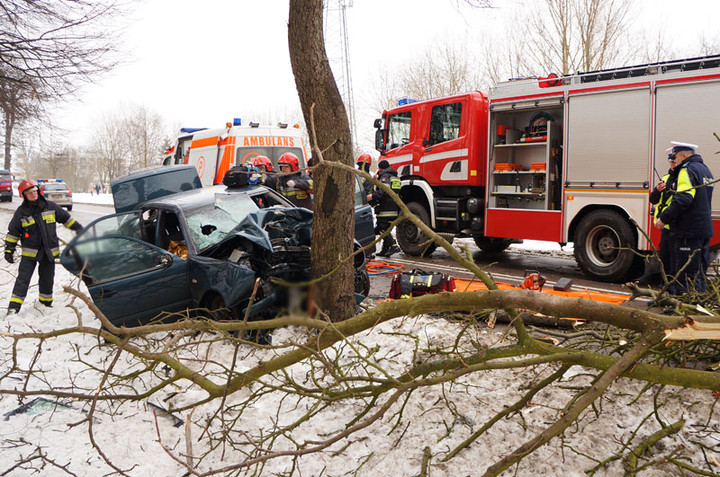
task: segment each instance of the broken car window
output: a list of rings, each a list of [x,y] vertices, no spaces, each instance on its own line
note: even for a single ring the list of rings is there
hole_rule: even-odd
[[[185,211],[186,218],[192,241],[199,252],[219,242],[250,213],[258,210],[258,205],[246,194],[219,194],[213,204]]]

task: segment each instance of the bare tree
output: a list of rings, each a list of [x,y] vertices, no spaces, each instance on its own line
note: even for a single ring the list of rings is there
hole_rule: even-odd
[[[159,159],[164,151],[164,142],[168,136],[167,128],[161,116],[156,112],[149,110],[146,106],[133,105],[122,122],[126,133],[126,146],[129,151],[129,167],[133,169],[150,167],[159,163]]]
[[[482,82],[481,69],[472,51],[464,44],[454,43],[438,40],[424,50],[419,56],[410,59],[404,64],[396,65],[391,68],[380,68],[380,72],[375,77],[371,90],[370,104],[379,111],[396,106],[399,98],[406,97],[420,100],[462,93],[477,89]]]
[[[45,102],[66,99],[77,91],[83,82],[91,79],[113,67],[116,62],[109,57],[114,50],[113,18],[119,11],[114,0],[91,1],[87,0],[7,0],[0,3],[0,107],[3,111],[5,160],[5,167],[10,168],[13,128],[23,121],[37,116],[43,112]]]
[[[93,164],[97,178],[105,185],[111,180],[125,174],[129,169],[128,159],[129,155],[128,138],[124,126],[123,118],[117,114],[107,114],[102,117],[95,130],[93,145],[91,149],[92,153],[97,156]]]

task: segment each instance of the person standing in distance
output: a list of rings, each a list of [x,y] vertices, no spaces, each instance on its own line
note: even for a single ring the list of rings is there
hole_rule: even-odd
[[[392,221],[398,217],[400,208],[388,194],[382,189],[375,187],[369,196],[370,202],[375,209],[375,214],[377,223],[375,230],[376,236],[390,230]],[[390,166],[388,160],[381,160],[378,164],[377,176],[379,181],[387,185],[394,192],[399,194],[401,187],[401,182],[395,169]],[[389,257],[401,251],[400,250],[392,234],[388,233],[384,238],[382,247],[378,255],[381,256]]]
[[[687,143],[672,141],[672,152],[675,157],[677,176],[676,192],[670,203],[655,221],[655,226],[662,229],[667,223],[670,227],[671,274],[675,276],[676,281],[669,289],[670,293],[681,294],[688,291],[691,283],[698,292],[704,292],[706,288],[705,274],[709,265],[709,240],[714,235],[711,214],[712,208],[713,176],[700,155],[694,153],[698,146]]]
[[[6,237],[4,257],[7,262],[14,263],[13,255],[19,241],[22,247],[21,258],[16,279],[8,308],[8,314],[18,313],[24,302],[34,270],[37,264],[39,275],[39,302],[48,307],[52,307],[55,264],[55,258],[60,254],[58,237],[56,231],[56,223],[60,222],[73,231],[80,231],[82,227],[67,211],[53,202],[46,200],[39,192],[39,187],[35,181],[26,179],[19,184],[18,192],[24,200],[16,210],[8,226],[8,233]]]

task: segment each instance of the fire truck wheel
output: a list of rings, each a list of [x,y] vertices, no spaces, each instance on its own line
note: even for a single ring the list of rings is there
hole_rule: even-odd
[[[487,237],[479,235],[473,236],[476,245],[484,252],[490,254],[500,253],[501,252],[508,248],[511,243],[511,240],[507,239],[492,237]]]
[[[608,210],[595,210],[582,219],[575,233],[574,248],[575,258],[583,272],[595,279],[610,282],[623,280],[631,272],[636,256],[633,249],[635,241],[632,226],[626,219],[616,212]]]
[[[425,243],[430,239],[414,224],[408,220],[404,220],[397,226],[396,233],[397,242],[404,253],[413,256],[430,256],[437,247],[436,242]],[[420,204],[416,202],[411,202],[407,204],[408,209],[424,223],[429,226],[430,222],[429,215],[425,208]]]

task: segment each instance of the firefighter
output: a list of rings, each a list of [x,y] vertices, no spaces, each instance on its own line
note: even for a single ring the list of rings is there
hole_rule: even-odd
[[[77,232],[83,227],[65,210],[53,202],[46,200],[39,192],[39,187],[35,181],[26,179],[19,184],[18,192],[24,200],[15,212],[9,224],[5,245],[4,257],[7,262],[14,263],[13,255],[18,242],[22,245],[22,250],[18,273],[9,303],[8,314],[18,313],[25,299],[32,275],[37,264],[39,273],[39,302],[48,307],[52,307],[55,258],[60,254],[58,238],[56,232],[56,223],[60,222],[68,228]]]
[[[668,159],[670,168],[667,173],[656,186],[650,194],[649,200],[651,204],[657,204],[653,212],[653,217],[655,221],[670,203],[675,192],[677,179],[677,173],[675,157],[671,147],[668,151]],[[665,225],[662,229],[661,233],[661,237],[658,248],[658,257],[660,261],[660,265],[665,269],[666,273],[669,273],[671,263],[669,241],[669,226]]]
[[[709,241],[713,234],[713,226],[711,217],[713,185],[713,176],[700,155],[695,153],[697,145],[673,141],[672,153],[675,158],[677,172],[677,181],[676,192],[670,203],[659,215],[654,225],[662,230],[667,223],[670,228],[669,236],[670,240],[671,272],[676,280],[668,290],[674,294],[680,294],[688,291],[691,282],[697,291],[702,292],[706,290],[705,274],[709,265]]]
[[[390,196],[381,189],[377,187],[372,190],[370,203],[375,209],[376,223],[375,233],[378,235],[390,230],[392,221],[398,217],[399,213],[399,207]],[[388,160],[381,160],[378,164],[378,179],[396,193],[399,194],[401,187],[401,182],[395,169],[390,166]],[[383,240],[383,244],[381,250],[377,255],[389,257],[400,251],[394,238],[390,232]]]
[[[252,161],[253,165],[259,170],[261,174],[261,178],[260,180],[262,184],[273,189],[277,189],[277,177],[273,170],[273,165],[271,161],[268,157],[261,155],[253,157]]]
[[[277,191],[286,197],[297,206],[306,208],[312,211],[313,207],[312,193],[313,191],[313,182],[311,178],[304,174],[299,169],[299,159],[294,153],[286,152],[279,159],[278,164],[281,174],[277,182]]]
[[[356,164],[358,169],[365,172],[369,174],[372,162],[372,158],[369,154],[365,153],[360,155],[357,159]],[[365,195],[369,195],[372,191],[373,186],[371,181],[361,176],[360,180],[364,190]]]

